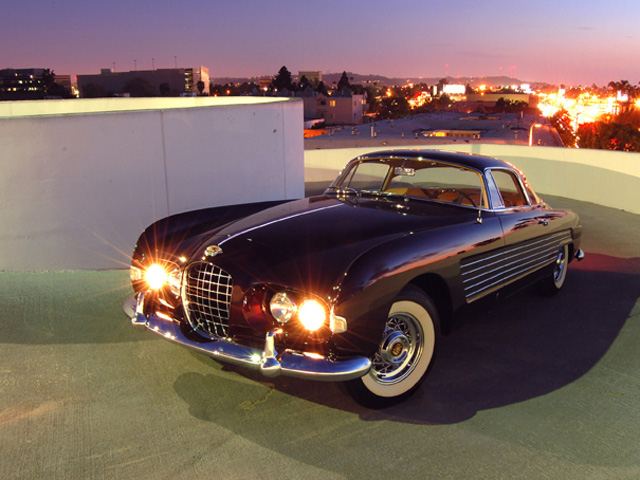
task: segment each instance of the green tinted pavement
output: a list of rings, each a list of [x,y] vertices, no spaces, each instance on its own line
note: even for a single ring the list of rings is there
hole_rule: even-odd
[[[640,479],[640,217],[594,205],[560,199],[546,199],[555,205],[576,209],[583,219],[587,259],[571,266],[566,287],[555,299],[542,298],[528,290],[499,304],[467,314],[440,344],[436,366],[420,390],[407,402],[388,410],[372,411],[358,406],[336,385],[281,378],[274,381],[216,363],[132,326],[121,312],[122,301],[130,294],[127,271],[19,273],[0,272],[0,479],[348,479],[407,478],[460,479]]]

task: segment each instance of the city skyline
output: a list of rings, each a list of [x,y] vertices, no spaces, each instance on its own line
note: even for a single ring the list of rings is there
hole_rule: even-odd
[[[294,74],[299,70],[318,70],[328,73],[346,70],[364,75],[375,74],[389,77],[506,76],[529,82],[578,85],[605,85],[612,80],[626,79],[633,84],[640,83],[640,37],[636,29],[640,16],[634,1],[624,0],[605,7],[594,1],[540,2],[529,4],[497,0],[486,6],[461,0],[429,5],[422,1],[410,0],[394,5],[379,0],[343,2],[328,0],[319,5],[284,0],[276,3],[240,0],[230,4],[221,1],[187,0],[177,6],[165,0],[153,2],[98,2],[94,0],[58,2],[54,0],[8,0],[0,11],[0,42],[6,46],[0,59],[0,68],[51,68],[55,73],[72,75],[98,73],[101,68],[113,68],[117,71],[144,70],[202,65],[209,67],[211,78],[274,75],[283,64]]]

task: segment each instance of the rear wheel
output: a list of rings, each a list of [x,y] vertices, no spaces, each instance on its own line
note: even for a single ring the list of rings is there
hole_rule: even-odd
[[[560,250],[553,265],[553,270],[551,275],[543,279],[541,283],[541,292],[546,295],[552,296],[558,293],[565,283],[569,261],[569,247],[567,243],[560,248]]]
[[[437,311],[431,299],[418,288],[410,287],[403,291],[395,300],[390,309],[378,350],[372,358],[372,367],[369,373],[362,378],[346,383],[347,389],[358,402],[370,408],[380,408],[398,403],[413,393],[425,378],[434,358],[439,321]]]

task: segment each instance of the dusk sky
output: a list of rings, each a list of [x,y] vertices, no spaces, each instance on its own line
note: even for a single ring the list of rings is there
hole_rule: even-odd
[[[634,85],[640,83],[640,7],[637,0],[506,1],[476,2],[463,0],[325,1],[176,0],[2,0],[0,7],[0,68],[52,68],[56,74],[91,74],[115,66],[116,71],[143,70],[157,68],[204,66],[209,68],[211,77],[274,75],[283,64],[295,75],[300,70],[319,70],[326,73],[347,71],[363,74],[377,74],[393,77],[494,76],[502,74],[530,82],[539,81],[577,85],[605,85],[612,80],[627,80]]]

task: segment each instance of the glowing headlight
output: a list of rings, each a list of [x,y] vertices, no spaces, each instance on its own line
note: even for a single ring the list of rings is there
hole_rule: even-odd
[[[270,309],[272,314],[277,321],[281,323],[286,323],[296,314],[297,307],[294,301],[285,293],[278,293],[270,300]]]
[[[180,294],[181,272],[178,267],[168,270],[164,267],[158,264],[153,264],[145,271],[145,280],[151,290],[158,290],[164,287],[165,284],[169,286],[172,293],[176,296]]]
[[[307,330],[314,331],[320,328],[325,324],[326,318],[326,310],[317,300],[305,300],[301,305],[298,311],[298,319]]]
[[[147,270],[145,274],[145,280],[149,287],[153,290],[157,290],[163,287],[166,282],[167,282],[168,276],[167,272],[165,271],[163,267],[157,264],[152,264]]]

